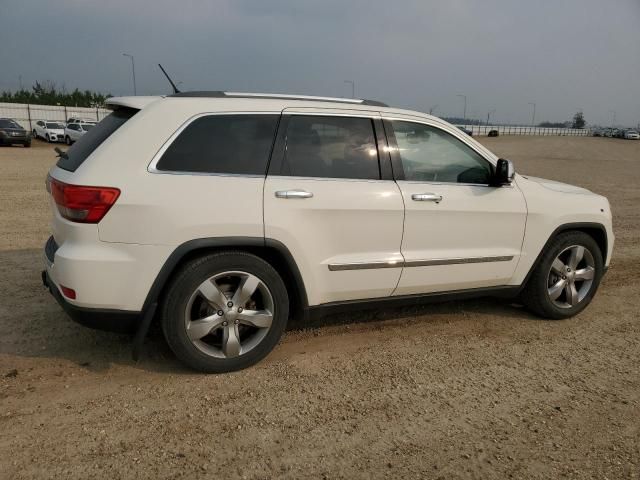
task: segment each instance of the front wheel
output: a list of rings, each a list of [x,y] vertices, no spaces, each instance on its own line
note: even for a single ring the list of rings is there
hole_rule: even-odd
[[[192,368],[206,373],[219,373],[239,370],[255,364],[267,355],[276,345],[284,332],[288,320],[289,300],[285,285],[278,273],[271,265],[255,255],[234,251],[211,254],[187,263],[174,278],[166,293],[161,315],[162,328],[168,344],[179,359]]]
[[[557,236],[546,249],[526,285],[522,295],[522,300],[528,308],[539,316],[550,319],[562,319],[571,317],[582,311],[592,301],[604,273],[604,263],[602,253],[598,245],[592,237],[585,233],[576,231],[562,233]]]
[[[68,135],[65,137],[65,141],[66,145],[70,146],[72,142],[71,141],[70,137]]]

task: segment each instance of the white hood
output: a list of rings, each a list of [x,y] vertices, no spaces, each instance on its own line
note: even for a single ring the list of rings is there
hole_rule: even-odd
[[[584,188],[551,180],[541,178],[537,177],[528,176],[524,176],[524,178],[537,183],[542,186],[551,190],[565,193],[588,194],[594,193]]]

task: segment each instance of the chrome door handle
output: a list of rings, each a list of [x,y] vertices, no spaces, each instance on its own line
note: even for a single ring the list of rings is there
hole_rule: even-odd
[[[313,197],[313,193],[303,190],[287,190],[285,191],[276,191],[274,195],[278,198],[287,199],[304,199]]]
[[[412,194],[412,200],[417,201],[429,201],[433,202],[438,203],[443,199],[442,195],[435,194],[433,193],[423,193],[421,194]]]

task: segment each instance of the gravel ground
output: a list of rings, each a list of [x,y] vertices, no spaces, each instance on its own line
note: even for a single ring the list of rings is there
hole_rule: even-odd
[[[612,266],[591,306],[576,318],[557,322],[541,321],[517,306],[484,300],[329,317],[311,328],[291,330],[268,359],[250,370],[225,375],[200,375],[184,369],[170,353],[157,329],[151,335],[140,363],[130,361],[130,338],[89,330],[71,322],[40,285],[41,248],[49,233],[44,177],[54,158],[51,146],[36,141],[32,149],[0,148],[0,478],[215,478],[386,478],[640,478],[640,285],[640,142],[598,138],[550,137],[502,137],[480,140],[499,154],[513,160],[520,172],[577,184],[610,197],[617,238]]]

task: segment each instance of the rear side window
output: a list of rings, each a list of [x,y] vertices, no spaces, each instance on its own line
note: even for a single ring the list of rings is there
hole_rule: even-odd
[[[286,136],[286,147],[279,175],[307,177],[361,179],[380,179],[378,155],[372,120],[367,118],[292,115],[289,120]]]
[[[237,115],[212,115],[199,118],[188,125],[168,147],[154,168],[160,171],[165,171],[220,174],[265,175],[270,154],[278,123],[279,115],[255,115],[241,114]]]
[[[133,116],[139,110],[127,108],[123,108],[115,111],[106,117],[101,121],[92,129],[84,135],[68,149],[65,156],[61,156],[56,165],[65,170],[73,172],[83,163],[90,154],[94,151],[110,136]]]

